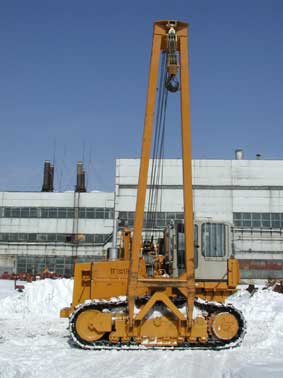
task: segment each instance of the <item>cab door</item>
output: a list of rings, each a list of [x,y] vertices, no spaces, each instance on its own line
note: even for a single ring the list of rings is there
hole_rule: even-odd
[[[227,259],[229,258],[231,249],[230,246],[230,225],[225,223],[209,222],[196,222],[197,232],[195,230],[195,247],[196,245],[198,259],[195,265],[195,276],[197,280],[207,281],[208,280],[227,281]]]

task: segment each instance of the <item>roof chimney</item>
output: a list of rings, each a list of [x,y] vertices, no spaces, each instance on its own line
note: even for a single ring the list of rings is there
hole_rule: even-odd
[[[235,152],[235,159],[238,160],[243,160],[244,158],[244,151],[241,149],[236,149]]]
[[[52,164],[50,164],[50,184],[49,182],[50,186],[50,191],[53,192],[54,190],[54,165]]]
[[[42,192],[53,192],[54,188],[53,182],[54,180],[54,165],[51,165],[50,162],[51,161],[45,160],[44,165],[44,172],[43,179]]]
[[[258,153],[256,155],[256,160],[261,160],[262,155]]]
[[[75,192],[86,192],[85,179],[85,173],[83,163],[82,161],[78,161],[77,164],[77,180],[76,185]]]

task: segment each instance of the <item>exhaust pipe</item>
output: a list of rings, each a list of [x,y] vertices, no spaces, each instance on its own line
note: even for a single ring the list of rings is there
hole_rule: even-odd
[[[119,249],[116,247],[111,247],[107,249],[107,259],[111,261],[114,261],[119,259]]]
[[[50,161],[45,159],[44,166],[43,183],[41,192],[53,192],[54,188],[54,165],[51,165]]]
[[[50,184],[49,189],[50,187],[50,192],[53,192],[54,190],[54,165],[52,164],[50,164]]]
[[[244,158],[244,151],[241,149],[236,149],[235,152],[235,160],[243,160]]]
[[[84,162],[80,161],[77,164],[77,180],[76,185],[75,192],[86,192],[85,177],[85,173],[83,163]]]

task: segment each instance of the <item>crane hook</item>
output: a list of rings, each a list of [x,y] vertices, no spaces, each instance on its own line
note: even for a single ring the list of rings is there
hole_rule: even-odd
[[[177,37],[176,32],[173,26],[171,26],[168,32],[167,47],[167,76],[165,80],[165,87],[166,87],[168,91],[173,92],[173,93],[178,91],[179,87],[179,82],[176,77],[178,70],[179,64],[178,66],[177,45]]]
[[[176,77],[175,75],[168,75],[165,80],[165,86],[167,90],[173,93],[177,92],[179,88],[179,82]]]

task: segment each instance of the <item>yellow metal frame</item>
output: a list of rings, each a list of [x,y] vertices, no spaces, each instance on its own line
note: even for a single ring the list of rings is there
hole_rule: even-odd
[[[178,37],[177,49],[180,55],[180,74],[182,142],[183,180],[185,244],[186,280],[178,278],[171,279],[155,278],[142,279],[139,274],[139,258],[141,250],[142,236],[142,230],[144,218],[144,211],[152,137],[157,83],[158,77],[160,53],[167,48],[167,37],[171,22],[165,21],[154,22],[152,47],[145,117],[138,186],[135,217],[132,252],[128,280],[129,325],[131,330],[134,323],[134,306],[136,294],[139,288],[144,287],[156,287],[161,289],[168,286],[178,288],[183,287],[182,293],[187,297],[187,307],[188,311],[187,316],[189,329],[192,324],[192,317],[195,294],[194,265],[194,232],[193,217],[192,194],[192,182],[190,120],[189,85],[188,38],[188,24],[181,22],[175,22],[174,27]]]

